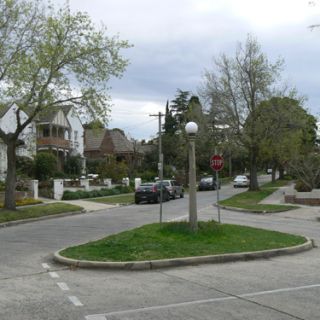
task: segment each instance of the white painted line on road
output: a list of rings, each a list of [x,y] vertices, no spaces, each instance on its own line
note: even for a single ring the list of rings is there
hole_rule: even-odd
[[[86,320],[107,320],[107,318],[103,315],[94,315],[90,316],[91,315],[85,317]]]
[[[49,272],[49,275],[53,278],[59,278],[59,275],[55,272]]]
[[[263,291],[254,293],[251,293],[239,295],[241,297],[251,297],[263,295],[275,293],[287,292],[296,291],[307,289],[317,288],[320,287],[320,284],[315,284],[317,285],[312,285],[296,287],[279,289],[271,290],[267,291]]]
[[[63,282],[58,282],[57,284],[59,288],[63,291],[69,291],[70,290],[67,284]]]
[[[83,305],[80,301],[76,296],[68,296],[68,299],[76,306],[83,306]]]
[[[295,291],[316,288],[320,288],[320,284],[313,285],[295,287],[278,289],[273,290],[256,292],[225,297],[208,299],[191,301],[171,304],[165,305],[146,307],[134,309],[124,310],[106,313],[104,314],[89,315],[85,317],[88,320],[96,320],[94,319],[100,320],[99,316],[100,317],[104,317],[116,315],[121,315],[133,313],[138,313],[148,311],[152,311],[177,307],[196,305],[200,304],[216,302],[231,300],[235,300],[238,299],[270,294]],[[106,320],[102,318],[101,318],[101,320]]]
[[[42,263],[42,267],[45,269],[50,269],[50,266],[46,263]]]

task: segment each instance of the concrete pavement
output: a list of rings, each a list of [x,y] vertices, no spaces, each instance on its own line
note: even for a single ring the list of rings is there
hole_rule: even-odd
[[[68,203],[74,205],[80,206],[81,207],[87,212],[91,212],[95,211],[104,210],[112,208],[119,206],[117,203],[116,205],[110,204],[100,203],[83,199],[75,200],[55,200],[44,198],[38,198],[44,203],[52,203],[57,202]]]

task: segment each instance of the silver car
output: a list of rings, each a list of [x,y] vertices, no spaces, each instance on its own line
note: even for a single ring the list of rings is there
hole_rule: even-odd
[[[250,181],[247,176],[243,175],[238,175],[238,177],[237,175],[233,181],[234,188],[241,187],[249,187]]]
[[[169,193],[171,198],[174,199],[179,198],[177,197],[183,198],[184,196],[184,190],[182,185],[180,184],[175,180],[163,180],[163,184],[167,189]]]

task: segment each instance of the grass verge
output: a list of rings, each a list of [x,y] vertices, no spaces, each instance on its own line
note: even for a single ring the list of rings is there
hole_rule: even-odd
[[[97,241],[92,242],[82,245],[68,248],[59,253],[63,256],[79,260],[102,261],[138,261],[185,257],[210,255],[254,251],[287,247],[305,243],[305,238],[289,234],[243,226],[225,224],[220,225],[214,221],[204,222],[202,221],[198,223],[199,229],[197,233],[191,233],[188,222],[175,222],[159,224],[158,223],[146,225],[139,228],[112,235]]]
[[[260,191],[248,191],[241,193],[235,195],[230,198],[218,202],[222,206],[240,208],[249,211],[258,213],[262,213],[269,212],[269,213],[286,211],[294,209],[299,208],[298,206],[288,205],[261,204],[259,202],[270,195],[274,192],[280,187],[285,185],[289,182],[286,180],[278,180],[274,183],[270,182],[262,186]]]
[[[91,201],[100,203],[113,204],[128,205],[134,203],[134,195],[132,194],[122,194],[124,195],[111,196],[103,197],[92,199],[88,199],[88,201]]]
[[[51,203],[53,204],[48,204],[37,206],[33,206],[21,208],[15,211],[13,211],[2,209],[0,211],[0,223],[19,220],[23,220],[27,219],[40,217],[52,215],[69,212],[73,212],[82,210],[83,208],[78,206],[62,203]]]

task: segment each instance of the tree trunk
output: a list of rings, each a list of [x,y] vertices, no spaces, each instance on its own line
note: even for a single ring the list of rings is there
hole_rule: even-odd
[[[258,191],[259,189],[259,187],[257,175],[257,153],[256,148],[252,147],[250,151],[250,182],[249,191]]]
[[[7,173],[6,180],[5,197],[4,208],[10,210],[16,210],[15,196],[16,180],[16,141],[14,140],[9,140],[7,143]]]
[[[230,152],[229,157],[229,177],[232,177],[232,156]]]
[[[284,168],[281,164],[279,167],[279,180],[283,180],[284,178]]]
[[[276,172],[277,166],[275,163],[272,167],[272,182],[275,182],[276,180]]]

